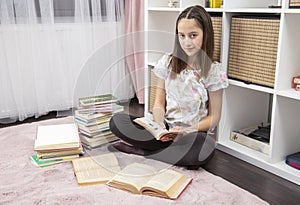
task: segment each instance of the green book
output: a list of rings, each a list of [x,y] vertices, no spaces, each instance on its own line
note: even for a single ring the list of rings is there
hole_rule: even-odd
[[[117,102],[117,98],[111,94],[105,94],[103,95],[93,96],[81,98],[79,98],[79,104],[82,106],[87,106],[101,104],[109,103],[113,103]]]
[[[67,160],[61,159],[47,159],[39,160],[37,156],[38,155],[32,155],[30,158],[34,165],[36,165],[38,167],[44,167],[49,166],[60,163],[65,161]]]

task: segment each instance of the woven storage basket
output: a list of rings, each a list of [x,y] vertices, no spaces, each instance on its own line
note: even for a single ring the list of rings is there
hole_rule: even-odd
[[[221,45],[222,29],[222,16],[212,16],[211,19],[212,19],[212,23],[214,32],[214,50],[213,61],[217,61],[220,62]]]
[[[289,2],[289,6],[290,8],[297,7],[295,8],[300,8],[300,0],[290,0]]]
[[[279,26],[280,21],[279,16],[266,17],[258,16],[232,16],[230,39],[228,73],[229,77],[234,79],[241,80],[248,83],[252,83],[270,87],[274,87],[274,83],[276,64],[278,42]]]

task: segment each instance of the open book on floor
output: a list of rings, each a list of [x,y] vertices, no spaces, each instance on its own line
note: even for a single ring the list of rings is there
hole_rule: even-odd
[[[196,131],[193,129],[188,130],[186,129],[183,131],[170,131],[161,127],[158,123],[147,117],[142,117],[134,119],[134,122],[140,125],[150,132],[158,141],[163,136],[169,135],[173,136],[186,134],[192,132]]]
[[[80,158],[73,160],[72,160],[74,172],[77,179],[78,184],[81,185],[104,184],[107,182],[121,170],[118,161],[116,157],[113,153],[107,153],[109,154],[104,154],[93,156]]]
[[[132,164],[128,165],[118,174],[106,183],[110,186],[130,192],[136,194],[141,194],[154,196],[172,199],[177,199],[190,183],[193,179],[173,170],[169,169],[158,171],[153,167],[148,165],[137,163]]]

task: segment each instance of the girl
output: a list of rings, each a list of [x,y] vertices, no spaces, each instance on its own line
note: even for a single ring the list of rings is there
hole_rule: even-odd
[[[176,165],[188,167],[190,169],[197,169],[212,157],[215,149],[215,127],[217,126],[221,116],[223,89],[228,86],[228,81],[226,73],[222,71],[221,64],[210,60],[213,56],[214,40],[212,24],[210,16],[205,9],[197,5],[185,9],[178,17],[176,23],[176,32],[174,49],[172,55],[164,55],[158,62],[153,71],[159,79],[153,110],[153,118],[157,122],[164,128],[171,130],[194,130],[188,134],[179,136],[171,136],[169,135],[157,140],[147,131],[142,127],[133,122],[134,117],[126,114],[118,114],[112,117],[110,124],[111,131],[122,140],[126,142],[118,142],[112,145],[116,149],[123,152],[141,155]]]

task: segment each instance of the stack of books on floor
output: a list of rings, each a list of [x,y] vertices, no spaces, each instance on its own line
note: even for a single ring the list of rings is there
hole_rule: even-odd
[[[93,149],[101,146],[107,143],[114,141],[118,139],[109,129],[109,122],[113,114],[120,112],[124,110],[123,106],[117,104],[117,98],[110,94],[103,95],[81,98],[79,100],[78,108],[75,112],[75,120],[77,123],[79,130],[79,134],[82,144],[88,149]]]
[[[34,146],[35,154],[31,156],[31,160],[35,165],[39,167],[43,167],[52,165],[72,160],[78,157],[84,153],[84,151],[80,139],[76,123],[69,124],[47,125],[38,126],[36,138]]]

